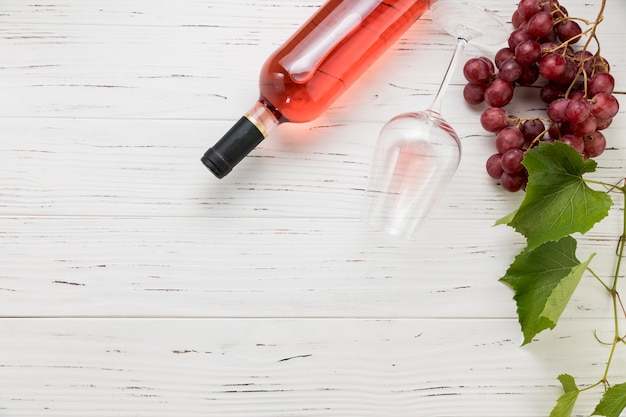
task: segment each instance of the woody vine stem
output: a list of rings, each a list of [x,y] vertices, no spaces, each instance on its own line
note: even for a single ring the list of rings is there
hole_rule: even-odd
[[[617,259],[611,286],[607,285],[591,268],[587,267],[588,272],[605,288],[610,295],[612,300],[613,325],[614,336],[612,342],[609,343],[601,341],[596,333],[596,338],[600,343],[610,345],[611,347],[603,376],[599,381],[581,390],[582,391],[589,390],[601,384],[606,388],[610,387],[609,379],[609,372],[615,356],[616,349],[619,344],[626,344],[626,335],[621,335],[620,324],[620,311],[626,318],[626,309],[621,300],[618,290],[618,284],[620,276],[622,261],[626,247],[626,211],[622,217],[622,229],[618,244],[616,251]],[[603,182],[590,180],[584,182],[598,184],[607,188],[609,192],[617,191],[622,194],[624,204],[626,205],[626,180],[621,181],[621,186],[611,185]]]

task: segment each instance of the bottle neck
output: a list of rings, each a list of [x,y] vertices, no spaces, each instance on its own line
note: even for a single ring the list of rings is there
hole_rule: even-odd
[[[270,133],[280,122],[280,115],[276,109],[264,100],[258,100],[244,116],[254,124],[264,137],[267,137]]]
[[[211,148],[202,156],[202,161],[207,168],[218,178],[222,178],[226,175],[258,145],[265,139],[276,126],[280,123],[275,114],[270,108],[260,101],[259,101]]]

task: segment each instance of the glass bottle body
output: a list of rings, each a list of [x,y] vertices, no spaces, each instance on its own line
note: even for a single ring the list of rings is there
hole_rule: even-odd
[[[300,29],[268,58],[262,68],[259,80],[259,100],[245,116],[213,147],[202,158],[203,163],[219,178],[224,176],[270,133],[272,128],[283,122],[307,122],[316,119],[370,67],[428,8],[436,0],[328,0]]]
[[[259,85],[261,99],[276,109],[281,120],[293,122],[307,122],[317,118],[349,87],[425,12],[432,1],[428,0],[330,0],[286,42],[267,59],[261,71]]]

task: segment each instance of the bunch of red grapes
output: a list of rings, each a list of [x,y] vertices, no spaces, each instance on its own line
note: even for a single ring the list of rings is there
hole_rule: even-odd
[[[487,159],[486,168],[489,175],[499,181],[505,190],[514,192],[525,188],[529,175],[522,164],[526,151],[543,141],[561,141],[571,146],[587,158],[593,158],[602,154],[606,146],[606,139],[602,131],[610,126],[613,117],[618,113],[619,103],[613,94],[614,82],[609,63],[601,55],[588,51],[589,41],[577,51],[573,47],[585,37],[596,41],[595,28],[600,21],[590,23],[583,19],[570,17],[566,9],[556,0],[520,0],[517,8],[512,15],[513,30],[508,38],[508,45],[497,52],[493,61],[485,57],[472,58],[465,63],[463,72],[467,82],[463,94],[466,101],[471,104],[485,103],[489,106],[482,114],[480,120],[484,129],[496,134],[495,144],[498,151]],[[520,118],[508,114],[503,108],[512,101],[517,86],[535,88],[546,107],[545,117]],[[579,22],[584,22],[592,28],[583,31]]]

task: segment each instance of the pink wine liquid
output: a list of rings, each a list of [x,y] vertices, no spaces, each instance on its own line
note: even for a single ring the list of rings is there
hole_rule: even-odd
[[[329,0],[286,42],[267,59],[261,71],[259,83],[260,97],[251,110],[213,147],[201,159],[213,173],[220,178],[227,174],[240,160],[265,138],[274,127],[283,122],[308,122],[317,118],[383,54],[427,9],[436,0]]]
[[[296,122],[305,122],[313,120],[319,116],[385,52],[426,10],[431,2],[427,0],[347,0],[330,0],[284,44],[267,60],[260,74],[260,96],[277,110],[285,121]]]

